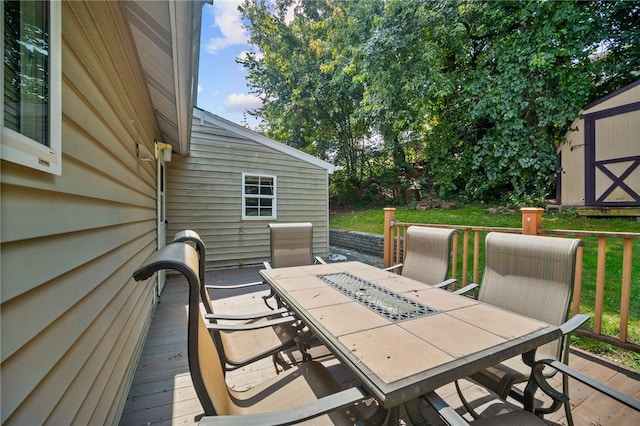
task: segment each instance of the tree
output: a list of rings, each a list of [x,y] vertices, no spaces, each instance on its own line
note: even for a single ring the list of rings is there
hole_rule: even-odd
[[[344,17],[340,10],[327,2],[306,2],[280,1],[273,10],[268,2],[258,0],[248,0],[240,7],[244,17],[249,21],[250,41],[261,50],[263,57],[253,52],[240,62],[249,70],[249,83],[253,90],[264,99],[264,105],[258,113],[268,124],[268,135],[279,140],[325,159],[331,159],[344,166],[349,180],[359,185],[358,171],[362,170],[360,144],[369,127],[353,113],[362,98],[362,85],[355,82],[343,71],[343,56],[339,55],[331,42],[331,32],[342,25]],[[293,20],[286,23],[287,12],[290,8],[294,11]]]
[[[473,196],[485,197],[497,189],[504,188],[516,198],[543,198],[549,193],[558,170],[556,149],[563,140],[569,125],[588,98],[594,83],[585,77],[589,67],[590,21],[579,4],[574,2],[500,2],[491,4],[483,2],[467,2],[459,20],[467,29],[470,57],[470,67],[465,67],[464,87],[461,93],[461,102],[469,107],[469,116],[474,124],[476,140],[466,141],[473,153],[470,166],[472,173],[466,184],[467,191]]]
[[[595,88],[591,92],[589,102],[593,101],[636,81],[640,78],[640,3],[631,1],[594,1],[592,2],[584,2],[583,6],[588,12],[594,22],[593,31],[597,33],[598,42],[591,57],[594,63],[594,73],[591,77],[595,83]]]
[[[279,1],[273,6],[265,0],[246,0],[242,8],[253,42],[264,55],[250,54],[242,63],[248,68],[250,85],[266,101],[259,113],[267,125],[270,136],[346,167],[342,191],[376,191],[397,196],[412,181],[418,181],[441,196],[461,195],[474,199],[488,199],[507,194],[516,203],[539,202],[552,191],[558,169],[557,150],[574,118],[584,104],[636,80],[640,74],[640,5],[634,2],[593,1],[589,2],[442,0],[358,0]],[[295,12],[292,21],[286,22],[287,10]]]

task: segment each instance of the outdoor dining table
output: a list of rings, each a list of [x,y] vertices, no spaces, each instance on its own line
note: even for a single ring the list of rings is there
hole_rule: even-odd
[[[283,303],[302,320],[317,337],[377,400],[383,409],[395,408],[435,389],[514,356],[535,350],[539,346],[559,338],[562,334],[558,327],[485,304],[471,298],[451,293],[376,267],[359,262],[339,262],[335,263],[263,270],[259,272]]]

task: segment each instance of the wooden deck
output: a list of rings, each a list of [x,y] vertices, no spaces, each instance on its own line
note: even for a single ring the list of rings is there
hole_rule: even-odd
[[[188,289],[184,280],[180,278],[169,278],[161,296],[135,375],[120,422],[123,426],[138,425],[195,425],[203,412],[192,385],[188,369],[186,328],[187,302]],[[570,386],[575,425],[640,425],[640,414],[572,380]],[[596,379],[640,399],[640,375],[638,371],[633,371],[578,350],[572,350],[570,361],[571,366]],[[213,301],[217,312],[247,312],[263,310],[264,306],[261,296],[265,292],[241,293],[229,291],[230,294],[216,294]],[[268,359],[228,374],[228,383],[235,388],[243,388],[275,374],[272,361]],[[207,283],[218,284],[225,282],[230,284],[260,280],[256,268],[244,268],[240,270],[223,270],[207,276]],[[322,361],[345,387],[354,383],[354,379],[335,359],[328,357]],[[453,385],[448,385],[437,391],[451,406],[464,413]],[[480,389],[469,382],[462,381],[466,396],[473,400],[481,400],[483,395]],[[566,425],[563,410],[545,418],[549,424]],[[440,422],[427,407],[422,407],[425,414],[435,425]],[[402,419],[400,424],[409,424],[401,410]],[[373,406],[364,406],[364,410],[372,410]]]

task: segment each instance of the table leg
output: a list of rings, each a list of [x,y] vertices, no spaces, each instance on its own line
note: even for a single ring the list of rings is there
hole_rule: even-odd
[[[420,401],[416,398],[405,403],[405,408],[408,415],[413,425],[425,425],[429,424],[422,414],[420,410]]]
[[[399,406],[395,406],[390,408],[387,410],[387,416],[384,422],[383,423],[384,426],[394,426],[398,425],[399,421]]]
[[[398,407],[393,407],[389,409],[386,409],[379,405],[373,415],[366,419],[357,423],[358,426],[397,426],[399,418],[398,413]]]

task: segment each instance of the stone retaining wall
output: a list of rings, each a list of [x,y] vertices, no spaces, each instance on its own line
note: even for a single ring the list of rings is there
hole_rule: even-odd
[[[374,256],[383,257],[384,243],[384,239],[382,235],[372,234],[353,231],[349,231],[329,230],[329,242],[331,246],[335,246],[363,253],[369,254]]]

